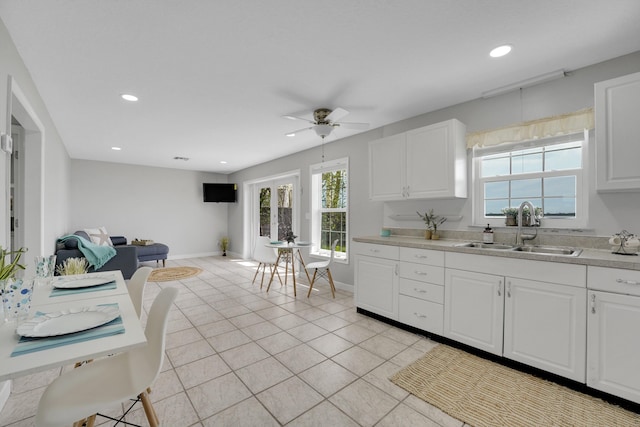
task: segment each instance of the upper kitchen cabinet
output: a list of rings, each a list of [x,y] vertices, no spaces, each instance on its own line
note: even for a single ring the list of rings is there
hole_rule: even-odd
[[[640,72],[594,84],[595,86],[595,118],[597,191],[640,191],[640,169],[637,162],[640,157],[640,140],[638,126],[638,113],[640,109]]]
[[[369,146],[370,168],[370,199],[380,201],[413,199],[467,198],[467,163],[465,139],[466,126],[455,118],[447,121],[416,129],[371,142]]]

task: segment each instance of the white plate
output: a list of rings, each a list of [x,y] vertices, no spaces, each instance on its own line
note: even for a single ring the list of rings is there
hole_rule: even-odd
[[[301,242],[296,242],[297,245],[302,246],[309,246],[313,243],[312,242],[300,241]]]
[[[119,309],[115,306],[92,306],[66,309],[61,311],[43,314],[27,321],[18,327],[16,331],[18,335],[28,337],[45,337],[63,335],[90,329],[107,323],[117,318],[120,314]]]
[[[61,289],[70,289],[90,287],[96,286],[113,282],[113,279],[106,278],[102,277],[87,277],[89,278],[71,279],[63,279],[59,282],[56,282],[52,285],[56,288]]]

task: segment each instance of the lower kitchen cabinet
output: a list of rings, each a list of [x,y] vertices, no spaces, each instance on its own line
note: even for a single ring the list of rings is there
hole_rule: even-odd
[[[445,269],[445,278],[444,331],[444,336],[479,349],[498,355],[502,355],[503,329],[503,309],[504,305],[503,290],[503,277],[494,275],[454,269]]]
[[[585,379],[586,319],[584,313],[586,302],[586,289],[570,286],[506,277],[505,282],[504,346],[503,353],[504,357],[583,383]]]
[[[356,250],[355,263],[355,296],[356,306],[393,320],[398,320],[398,248],[394,247],[385,247],[381,245],[360,245],[361,251]]]
[[[587,300],[587,375],[586,382],[588,386],[640,404],[640,340],[638,335],[640,328],[640,272],[636,271],[596,267],[589,267],[588,284],[589,290]]]

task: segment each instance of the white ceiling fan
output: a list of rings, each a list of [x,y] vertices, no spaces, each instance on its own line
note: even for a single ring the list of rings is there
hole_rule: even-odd
[[[313,113],[314,120],[310,120],[292,115],[286,115],[282,117],[292,120],[300,120],[311,124],[311,126],[287,133],[286,136],[290,136],[292,137],[299,133],[304,131],[313,130],[323,139],[330,135],[334,128],[341,127],[346,129],[365,130],[369,128],[369,124],[367,123],[339,122],[339,121],[350,113],[346,110],[341,108],[337,108],[333,110],[326,108],[318,108]]]

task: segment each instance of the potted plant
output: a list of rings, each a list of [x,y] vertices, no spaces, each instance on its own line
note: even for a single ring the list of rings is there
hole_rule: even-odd
[[[531,214],[530,210],[528,206],[525,206],[522,211],[523,224],[521,225],[526,226],[530,226],[531,224]],[[534,224],[539,224],[539,222],[542,217],[542,208],[540,207],[535,207],[535,209],[534,213],[536,221],[534,221]]]
[[[517,222],[518,208],[509,207],[505,207],[501,211],[505,216],[505,225],[508,226],[518,226]]]
[[[84,258],[72,257],[64,260],[63,263],[57,266],[56,271],[59,275],[73,275],[84,274],[88,272],[89,266],[88,261]]]
[[[226,237],[222,237],[220,241],[220,246],[222,250],[222,256],[227,256],[226,252],[229,246],[229,238],[225,236]]]
[[[429,210],[429,211],[423,214],[417,213],[420,218],[426,223],[427,229],[425,232],[425,238],[435,240],[439,239],[439,235],[437,233],[437,227],[442,224],[446,221],[446,217],[444,217],[434,214],[433,208]]]
[[[19,270],[24,270],[26,266],[19,264],[19,261],[23,253],[24,253],[28,250],[25,248],[21,248],[15,251],[6,250],[0,246],[0,282],[10,279],[15,278],[15,273]],[[6,256],[16,255],[12,262],[7,264],[5,260]]]

